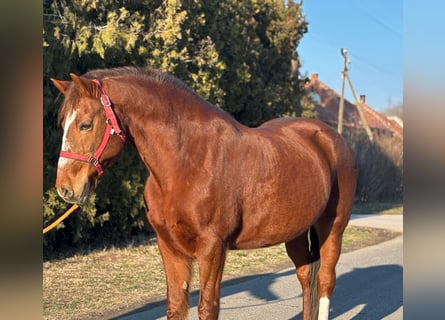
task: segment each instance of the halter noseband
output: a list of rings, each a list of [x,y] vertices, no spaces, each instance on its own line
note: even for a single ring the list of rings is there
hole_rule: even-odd
[[[74,153],[67,151],[60,151],[60,157],[61,157],[83,161],[95,166],[99,176],[103,174],[103,169],[101,165],[99,160],[107,144],[111,134],[117,134],[125,144],[126,136],[123,130],[119,127],[116,116],[111,106],[111,101],[109,97],[103,89],[99,80],[93,79],[92,81],[97,84],[100,91],[100,101],[105,110],[107,127],[106,127],[104,136],[101,143],[96,151],[93,156],[87,156]]]

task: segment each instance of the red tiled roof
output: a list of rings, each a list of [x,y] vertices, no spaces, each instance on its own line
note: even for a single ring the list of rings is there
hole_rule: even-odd
[[[340,99],[340,95],[321,81],[318,78],[318,74],[312,74],[310,80],[305,84],[305,88],[308,93],[313,95],[315,103],[315,110],[317,113],[317,118],[336,127],[338,122],[338,114]],[[361,96],[361,106],[367,122],[371,130],[376,130],[388,133],[391,133],[396,136],[403,137],[403,127],[395,120],[389,119],[384,115],[376,111],[366,104],[364,100],[364,96]],[[356,106],[345,99],[344,104],[343,126],[355,128],[363,127],[361,119]]]

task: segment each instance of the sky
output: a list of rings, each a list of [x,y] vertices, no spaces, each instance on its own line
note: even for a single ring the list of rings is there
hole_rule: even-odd
[[[300,73],[309,76],[313,73],[317,73],[320,80],[340,94],[341,90],[342,78],[341,72],[343,68],[344,59],[341,53],[341,48],[347,49],[349,59],[348,70],[350,79],[357,97],[362,94],[366,94],[366,102],[369,106],[378,111],[383,111],[389,106],[395,106],[403,104],[403,0],[337,0],[333,1],[321,0],[305,0],[303,4],[303,12],[308,23],[308,32],[304,35],[297,48],[301,64]],[[345,98],[351,102],[355,102],[353,96],[347,82],[345,82]]]

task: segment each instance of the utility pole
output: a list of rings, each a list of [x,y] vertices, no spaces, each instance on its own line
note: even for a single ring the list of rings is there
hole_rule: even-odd
[[[352,61],[347,57],[347,51],[345,48],[341,48],[341,53],[344,58],[344,64],[342,72],[342,90],[339,108],[338,123],[338,131],[341,135],[342,131],[343,120],[344,106],[344,89],[345,79],[347,79],[350,88],[360,117],[364,128],[367,134],[370,141],[373,141],[373,136],[366,119],[362,108],[361,101],[358,100],[348,73],[348,69],[347,65]]]
[[[344,58],[344,63],[342,73],[342,86],[341,97],[339,106],[338,123],[338,131],[341,135],[342,131],[343,124],[344,106],[344,95],[345,79],[347,75],[347,71],[348,71],[347,65],[350,61],[347,57],[347,53],[346,49],[342,48],[341,49],[341,53]]]

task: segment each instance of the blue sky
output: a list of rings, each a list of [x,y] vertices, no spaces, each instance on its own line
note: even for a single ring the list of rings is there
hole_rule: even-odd
[[[340,52],[341,48],[346,48],[351,62],[349,66],[349,74],[352,84],[357,95],[365,94],[367,104],[376,110],[382,111],[390,105],[403,104],[403,0],[347,0],[325,1],[305,0],[303,4],[303,10],[309,25],[309,31],[303,37],[297,49],[301,63],[300,72],[309,76],[313,73],[318,73],[320,80],[341,94],[341,71],[343,67],[343,58]],[[345,89],[345,96],[350,102],[355,101],[346,82]]]

